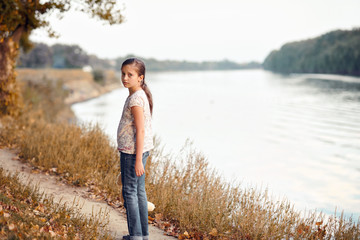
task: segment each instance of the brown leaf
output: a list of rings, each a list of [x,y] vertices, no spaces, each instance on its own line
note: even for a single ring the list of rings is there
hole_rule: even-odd
[[[182,240],[187,238],[183,235],[185,234],[180,234],[178,237],[178,239]]]
[[[316,226],[319,226],[323,224],[323,221],[319,222],[316,222]]]
[[[214,236],[214,237],[218,235],[218,232],[216,228],[213,228],[209,234],[209,235]]]
[[[157,213],[156,215],[155,213],[155,220],[158,222],[160,222],[162,218],[162,214],[161,213]]]
[[[51,230],[49,230],[49,232],[51,236],[51,237],[55,237],[57,234]]]
[[[190,237],[187,231],[183,232],[185,233],[179,235],[178,238],[181,239],[186,239],[190,238]]]

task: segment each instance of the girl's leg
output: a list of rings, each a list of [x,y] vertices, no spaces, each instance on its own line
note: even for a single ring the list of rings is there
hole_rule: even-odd
[[[139,208],[140,218],[143,240],[148,240],[149,238],[148,225],[148,213],[147,198],[145,188],[145,174],[142,175],[142,176],[138,178],[138,185],[137,192]],[[143,155],[143,163],[145,169],[146,162],[149,155],[149,152],[145,152]]]
[[[124,201],[124,205],[126,209],[128,229],[131,240],[143,240],[142,233],[142,229],[140,220],[140,216],[138,198],[137,194],[138,182],[138,178],[135,173],[135,166],[136,154],[131,154],[121,153],[120,157],[121,165],[122,182],[123,192],[122,190]]]

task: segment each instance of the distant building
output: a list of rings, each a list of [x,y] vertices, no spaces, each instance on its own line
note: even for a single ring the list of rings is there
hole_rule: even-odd
[[[82,67],[82,70],[85,72],[92,72],[93,70],[93,69],[90,65],[86,65]]]

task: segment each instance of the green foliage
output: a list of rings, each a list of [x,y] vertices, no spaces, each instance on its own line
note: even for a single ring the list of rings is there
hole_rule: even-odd
[[[27,53],[23,51],[20,52],[19,60],[17,66],[17,67],[32,68],[45,68],[49,67],[56,68],[81,68],[84,66],[89,64],[89,57],[87,54],[80,46],[76,45],[55,44],[55,45],[49,47],[48,45],[41,43],[35,43],[33,49]]]
[[[78,45],[72,45],[58,44],[51,46],[41,43],[36,43],[32,51],[26,53],[22,50],[19,59],[18,67],[31,68],[43,68],[47,67],[60,68],[80,68],[86,65],[90,65],[94,69],[112,69],[115,67],[116,70],[120,71],[122,62],[129,57],[135,57],[132,55],[128,55],[125,57],[118,57],[115,61],[115,66],[112,60],[105,59],[101,59],[94,55],[87,55],[85,51]],[[192,62],[186,61],[182,61],[166,60],[162,61],[151,58],[140,58],[144,60],[149,71],[177,71],[200,70],[223,70],[246,69],[260,68],[262,64],[254,62],[245,63],[241,64],[227,60],[217,61]]]
[[[339,30],[330,32],[316,38],[302,41],[288,43],[282,46],[280,50],[273,51],[268,55],[263,64],[264,68],[275,72],[288,73],[324,73],[333,74],[356,75],[360,75],[360,28],[349,31],[345,31]]]
[[[17,66],[21,66],[29,68],[37,68],[52,67],[53,63],[53,52],[51,48],[50,48],[45,44],[39,43],[41,44],[36,44],[34,48],[27,54],[26,55],[22,49],[20,52],[20,54]]]
[[[88,64],[89,57],[88,56],[82,48],[81,48],[77,45],[70,45],[56,44],[51,47],[53,53],[52,57],[53,61],[53,67],[56,68],[80,68]]]
[[[103,83],[105,78],[104,71],[99,69],[97,69],[92,72],[94,81],[99,83]]]
[[[63,13],[71,9],[74,9],[88,14],[93,17],[103,20],[111,24],[118,24],[123,22],[122,10],[118,8],[115,0],[99,0],[95,1],[91,0],[80,0],[75,2],[70,0],[47,0],[49,1],[31,0],[26,1],[18,0],[0,1],[0,42],[14,35],[17,30],[21,29],[22,46],[27,50],[31,46],[28,39],[29,35],[33,29],[41,28],[45,28],[48,32],[50,36],[55,36],[55,32],[51,28],[47,19],[47,16],[56,10],[58,14],[59,18],[63,17]]]
[[[260,68],[262,64],[255,62],[245,63],[241,64],[227,60],[217,61],[213,61],[193,62],[187,61],[165,60],[161,61],[153,58],[141,58],[145,62],[147,70],[152,71],[180,71],[203,70],[228,70],[243,69],[247,69]],[[126,59],[135,56],[133,55],[128,55],[125,57],[120,57],[115,60],[116,64],[115,68],[120,71],[122,62]]]

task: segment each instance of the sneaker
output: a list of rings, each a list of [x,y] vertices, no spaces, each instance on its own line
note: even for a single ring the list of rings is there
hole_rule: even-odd
[[[130,236],[128,235],[124,235],[123,238],[123,240],[130,240]]]

